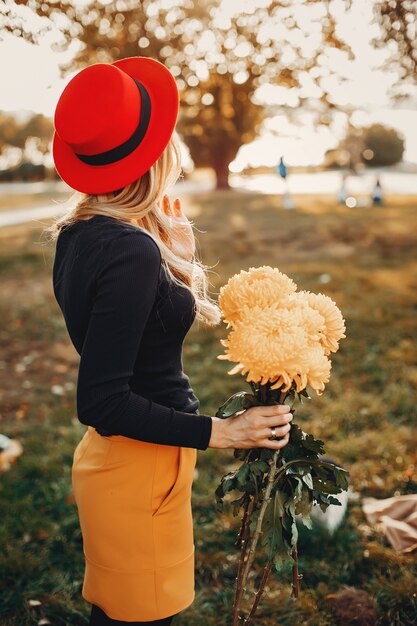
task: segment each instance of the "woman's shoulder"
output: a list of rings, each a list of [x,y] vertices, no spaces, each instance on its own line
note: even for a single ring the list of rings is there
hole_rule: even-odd
[[[99,215],[94,217],[88,228],[87,239],[100,241],[100,256],[97,260],[100,266],[100,275],[112,268],[115,272],[122,268],[125,276],[132,272],[145,270],[151,274],[160,273],[162,265],[162,257],[160,249],[156,241],[150,233],[144,229],[111,217]]]
[[[127,248],[125,249],[139,252],[141,250],[161,260],[161,255],[159,246],[153,236],[145,229],[123,221],[115,217],[99,214],[97,214],[90,218],[79,220],[68,225],[63,228],[60,234],[60,239],[64,238],[68,235],[75,234],[85,242],[94,241],[99,244],[104,253],[108,249],[113,251],[118,248]]]
[[[78,265],[85,263],[92,278],[93,274],[97,278],[110,270],[117,271],[122,267],[125,276],[131,272],[140,271],[146,268],[146,272],[161,274],[162,266],[162,255],[158,244],[151,234],[143,228],[138,227],[109,216],[101,215],[96,215],[91,218],[71,223],[62,230],[58,238],[55,259],[55,265],[67,259],[72,261],[67,266],[73,266],[72,260],[75,259]],[[65,253],[69,246],[73,253],[69,256]]]
[[[118,219],[105,216],[96,216],[104,219],[96,221],[99,223],[105,223],[109,228],[109,241],[113,249],[121,247],[139,255],[145,253],[159,262],[162,260],[160,249],[155,239],[146,229],[118,220]]]

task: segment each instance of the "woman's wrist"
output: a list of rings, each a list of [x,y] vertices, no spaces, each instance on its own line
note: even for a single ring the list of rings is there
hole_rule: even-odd
[[[225,420],[215,416],[211,416],[212,422],[212,428],[211,435],[208,446],[210,448],[226,448],[225,425],[226,427]]]

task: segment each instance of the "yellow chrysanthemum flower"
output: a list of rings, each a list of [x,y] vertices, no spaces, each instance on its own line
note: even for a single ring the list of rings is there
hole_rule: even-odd
[[[327,295],[320,293],[317,294],[306,291],[300,291],[297,295],[306,298],[310,307],[316,310],[324,318],[324,328],[321,334],[321,343],[324,348],[326,354],[337,351],[339,348],[338,340],[347,336],[343,333],[346,329],[345,322],[339,309],[334,301]]]
[[[308,384],[315,390],[318,395],[322,395],[325,385],[330,379],[331,361],[325,354],[323,348],[319,345],[315,345],[310,347],[304,356],[307,364],[307,370]]]
[[[243,270],[239,273],[231,277],[227,283],[220,289],[218,301],[225,321],[228,328],[240,319],[241,310],[244,305],[251,307],[256,305],[262,308],[267,308],[275,304],[281,299],[295,292],[297,287],[293,280],[275,268],[268,266],[263,266],[256,268],[251,266],[248,271]]]
[[[321,313],[318,310],[311,307],[305,294],[307,292],[298,292],[288,296],[283,304],[292,311],[293,315],[296,317],[297,323],[305,327],[308,336],[311,341],[321,341],[323,334],[326,329],[325,319]]]
[[[226,351],[216,358],[232,361],[236,365],[227,373],[232,374],[240,372],[248,381],[263,384],[272,383],[271,389],[281,388],[288,392],[294,381],[297,392],[303,389],[309,384],[320,396],[330,378],[331,362],[327,355],[338,350],[338,340],[346,336],[344,320],[336,304],[329,296],[303,291],[297,292],[297,286],[291,279],[276,268],[264,266],[243,271],[229,279],[228,283],[220,289],[219,302],[225,322],[232,328],[226,340],[220,340]]]
[[[271,386],[271,390],[282,387],[282,391],[288,391],[293,381],[295,382],[296,390],[299,392],[305,388],[308,384],[316,391],[318,395],[322,395],[324,388],[324,384],[330,380],[331,361],[324,353],[323,348],[319,345],[310,346],[300,356],[300,361],[298,362],[296,370],[291,373],[291,377],[280,375],[276,383]]]
[[[226,353],[217,357],[238,363],[227,373],[232,374],[240,371],[242,375],[248,374],[246,380],[263,384],[274,381],[281,375],[286,385],[291,386],[291,382],[295,374],[302,370],[299,354],[308,349],[308,336],[304,327],[298,323],[293,311],[284,307],[278,308],[263,309],[257,306],[253,307],[243,306],[240,319],[236,322],[227,339],[219,341],[226,347]]]

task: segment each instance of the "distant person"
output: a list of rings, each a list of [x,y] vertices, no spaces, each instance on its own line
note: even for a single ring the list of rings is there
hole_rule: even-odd
[[[382,203],[383,198],[382,193],[382,189],[379,177],[377,177],[372,193],[372,201],[374,206],[383,204]]]
[[[286,180],[287,174],[287,169],[282,156],[281,158],[280,156],[280,161],[277,167],[278,172],[283,179]]]
[[[283,196],[282,203],[283,208],[288,209],[294,209],[294,203],[290,195],[288,187],[287,174],[287,168],[284,162],[283,156],[281,156],[277,169],[278,172],[285,184],[285,188]]]
[[[283,195],[282,205],[284,209],[291,209],[295,208],[295,206],[291,196],[287,189]]]
[[[344,204],[346,203],[347,195],[346,185],[347,175],[345,172],[342,177],[342,179],[340,187],[337,194],[337,199],[339,204]]]

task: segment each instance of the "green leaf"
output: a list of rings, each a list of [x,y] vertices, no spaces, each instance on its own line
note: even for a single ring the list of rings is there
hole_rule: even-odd
[[[280,514],[280,508],[276,498],[274,496],[268,504],[263,521],[265,527],[261,542],[261,545],[268,544],[268,558],[272,559],[275,553],[283,548],[282,526]]]
[[[245,498],[245,494],[240,497],[236,499],[231,501],[231,504],[233,508],[233,516],[237,516],[239,512],[240,507],[244,504]]]
[[[324,494],[334,494],[341,493],[342,489],[330,481],[325,481],[321,479],[317,478],[313,478],[313,486],[315,490],[320,492]]]
[[[223,483],[221,482],[217,487],[215,491],[215,493],[216,497],[220,499],[220,498],[224,497],[225,493],[224,495]]]
[[[293,518],[291,529],[292,535],[291,543],[292,547],[296,547],[298,539],[298,529],[296,524],[296,520],[297,519]]]
[[[325,467],[324,466],[323,462],[321,462],[316,464],[315,463],[313,471],[315,475],[322,479],[326,480],[328,475],[328,474]]]
[[[338,505],[340,506],[341,505],[340,501],[332,496],[331,495],[327,496],[324,494],[317,492],[313,492],[313,496],[314,500],[319,505],[322,512],[325,512],[330,504]]]
[[[297,501],[301,499],[302,497],[303,484],[302,480],[299,476],[295,475],[292,475],[290,480],[294,490],[294,500]]]
[[[262,535],[260,539],[260,544],[263,546],[270,541],[270,537],[271,529],[273,530],[273,514],[272,507],[270,502],[266,508],[263,520],[263,531]]]
[[[256,395],[247,393],[244,397],[243,404],[243,408],[247,409],[253,406],[259,406],[264,404],[259,402]]]
[[[215,494],[218,504],[218,506],[222,506],[221,502],[227,492],[231,491],[235,487],[236,477],[235,479],[236,471],[233,471],[223,476],[219,484],[215,490]]]
[[[304,458],[311,457],[316,458],[316,455],[311,453],[305,448],[303,444],[304,434],[297,424],[293,423],[291,425],[289,442],[281,451],[281,457],[283,461],[288,462],[300,458]]]
[[[299,463],[295,463],[291,465],[288,466],[288,468],[285,473],[288,474],[293,474],[301,476],[305,475],[303,474],[311,473],[312,469],[312,465],[307,462],[301,462]]]
[[[327,498],[330,504],[341,506],[341,502],[336,498],[335,498],[330,495]]]
[[[216,417],[225,418],[229,417],[242,410],[248,407],[248,402],[252,402],[254,399],[253,395],[243,391],[240,391],[228,398],[224,404],[220,406],[215,415]],[[249,401],[248,397],[253,398]]]
[[[296,527],[293,527],[294,522],[294,518],[293,514],[287,514],[286,509],[294,511],[291,499],[281,491],[277,491],[272,499],[268,504],[263,521],[264,524],[262,536],[260,540],[261,545],[266,545],[268,549],[268,558],[273,560],[276,567],[278,569],[291,560],[291,543],[296,541],[298,533]]]
[[[300,519],[304,526],[311,530],[313,527],[312,519],[311,519],[310,515],[305,515],[307,516],[301,516]]]
[[[274,450],[270,448],[261,448],[257,450],[261,451],[260,452],[260,460],[263,460],[267,462],[271,460],[275,451],[276,450]]]
[[[216,503],[215,501],[217,511],[219,512],[223,512],[224,508],[223,501],[220,499],[216,499]]]
[[[308,516],[310,514],[313,502],[313,497],[310,491],[304,489],[302,493],[301,499],[296,503],[295,508],[295,513],[298,515]]]
[[[249,472],[249,466],[246,462],[239,470],[236,475],[237,483],[238,487],[242,487],[245,485]]]
[[[235,448],[234,451],[234,458],[241,460],[245,460],[249,454],[250,453],[250,449],[241,449]]]
[[[284,509],[285,513],[286,513],[292,517],[295,517],[295,502],[293,498],[290,497],[285,500],[284,505]],[[284,524],[285,527],[288,527],[288,524]]]
[[[284,542],[281,548],[276,553],[274,557],[274,565],[277,572],[278,572],[286,566],[289,565],[293,565],[294,562],[292,556],[292,550],[291,546]]]
[[[249,465],[250,471],[254,474],[258,476],[263,474],[269,470],[269,465],[266,461],[260,460],[255,460],[257,461],[250,462]]]
[[[303,482],[310,488],[308,489],[313,489],[313,482],[312,477],[310,473],[307,473],[302,476],[302,477]]]
[[[312,435],[304,433],[304,437],[302,443],[303,447],[314,452],[318,455],[325,453],[324,445],[324,441],[314,439]]]
[[[346,470],[338,466],[334,465],[333,472],[336,482],[336,484],[344,490],[348,490],[348,480],[349,472]]]

